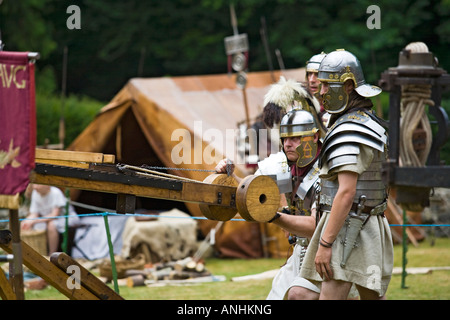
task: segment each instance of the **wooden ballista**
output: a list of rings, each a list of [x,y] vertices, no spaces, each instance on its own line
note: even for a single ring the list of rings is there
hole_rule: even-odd
[[[34,183],[52,185],[61,187],[117,194],[117,213],[134,213],[136,196],[177,201],[198,203],[202,212],[206,218],[213,220],[228,221],[238,213],[247,221],[267,222],[275,215],[280,203],[280,193],[276,183],[271,177],[250,175],[238,182],[231,176],[224,174],[211,174],[203,181],[198,181],[161,173],[141,167],[137,167],[123,164],[114,164],[114,156],[97,153],[36,149],[36,166],[30,175],[30,181]]]

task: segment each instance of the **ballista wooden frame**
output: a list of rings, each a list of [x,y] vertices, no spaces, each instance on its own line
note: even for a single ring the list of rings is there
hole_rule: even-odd
[[[205,217],[212,220],[227,221],[239,214],[245,221],[267,222],[275,215],[280,203],[280,195],[276,182],[268,176],[247,176],[238,183],[233,177],[225,174],[211,174],[203,182],[153,172],[144,168],[121,164],[114,164],[115,156],[98,153],[36,149],[36,167],[30,174],[30,182],[61,187],[117,194],[116,212],[121,213],[134,213],[136,197],[143,197],[197,203]],[[20,234],[18,220],[16,216],[12,221],[12,233],[7,230],[0,234],[0,247],[10,253],[14,253],[15,267],[21,262],[22,257],[16,257],[17,254],[22,255],[24,264],[71,299],[117,299],[122,298],[105,285],[101,286],[88,271],[83,268],[81,283],[85,291],[67,290],[66,282],[69,276],[63,270],[64,265],[59,261],[77,263],[67,255],[49,261],[20,240],[14,233]],[[0,294],[2,298],[10,299],[21,298],[23,293],[16,294],[22,284],[23,292],[23,280],[17,279],[12,291],[0,273]]]

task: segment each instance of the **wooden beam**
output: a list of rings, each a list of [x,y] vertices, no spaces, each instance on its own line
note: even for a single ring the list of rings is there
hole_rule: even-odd
[[[236,191],[236,187],[228,186],[206,184],[193,182],[183,181],[183,185],[182,190],[173,190],[161,188],[136,185],[130,185],[123,183],[90,180],[73,177],[65,177],[53,175],[41,174],[32,171],[30,175],[30,181],[34,183],[52,185],[59,187],[66,187],[76,189],[119,194],[128,194],[143,197],[188,202],[200,203],[235,208],[235,202],[234,198]]]
[[[60,269],[24,242],[21,242],[22,248],[23,263],[34,273],[42,278],[48,283],[54,287],[68,298],[74,300],[98,300],[99,298],[82,286],[78,289],[69,289],[67,282],[69,275]],[[0,247],[8,253],[12,253],[12,248],[11,243],[0,243]]]
[[[116,172],[112,171],[90,170],[75,168],[52,166],[40,164],[30,173],[30,181],[36,183],[85,190],[117,194],[121,195],[121,199],[126,199],[127,195],[135,197],[144,197],[158,199],[170,200],[222,208],[236,209],[246,221],[268,222],[273,216],[279,206],[280,200],[279,190],[276,183],[270,177],[262,175],[258,176],[251,175],[245,178],[238,186],[230,185],[214,184],[192,180],[180,180],[172,178],[163,178],[157,175],[138,175],[134,172],[130,172],[123,168]],[[235,215],[234,209],[217,219],[224,220]],[[207,218],[212,218],[205,214],[207,210],[201,210]],[[135,213],[131,208],[129,213]],[[119,212],[124,212],[123,207]],[[122,200],[118,204],[124,204]],[[134,203],[128,203],[134,207]]]
[[[77,266],[80,271],[80,284],[98,297],[103,300],[123,300],[123,298],[98,278],[86,269],[75,260],[66,254],[62,252],[54,252],[50,257],[50,261],[59,268],[63,271],[67,271],[70,266]]]
[[[0,297],[4,300],[16,300],[17,298],[11,286],[2,269],[0,269]]]
[[[90,165],[91,164],[86,162],[72,161],[63,160],[47,159],[41,159],[35,158],[35,162],[38,163],[48,164],[55,165],[72,167],[88,169]]]
[[[17,209],[9,209],[9,224],[11,232],[11,238],[10,236],[11,244],[11,253],[13,253],[13,261],[9,264],[10,270],[10,278],[11,284],[16,296],[17,300],[24,300],[23,274],[22,257],[22,248],[20,236],[20,229],[19,214]]]
[[[398,224],[403,224],[402,214],[402,210],[399,207],[399,206],[394,203],[394,201],[389,198],[388,199],[388,209],[392,214],[392,216]],[[411,231],[407,226],[406,231],[406,233],[408,237],[412,244],[416,247],[418,247],[418,243]]]
[[[405,186],[431,188],[435,187],[450,188],[450,179],[448,179],[450,172],[450,166],[435,166],[413,167],[398,167],[397,164],[388,162],[384,165],[384,176],[385,182],[392,186]]]
[[[36,162],[40,162],[40,160],[54,160],[76,162],[99,163],[114,163],[115,159],[114,155],[105,155],[102,153],[98,153],[75,151],[55,150],[36,148],[35,156]]]

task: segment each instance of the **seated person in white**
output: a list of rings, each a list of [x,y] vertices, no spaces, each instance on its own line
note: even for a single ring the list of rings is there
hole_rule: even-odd
[[[65,230],[65,218],[57,218],[55,217],[66,215],[66,207],[67,199],[62,191],[58,188],[53,186],[34,184],[30,185],[32,189],[29,213],[26,218],[21,224],[21,228],[24,230],[40,230],[47,229],[47,234],[49,255],[57,251],[59,242],[59,233],[63,233]],[[73,226],[78,224],[79,218],[74,209],[73,206],[69,205],[69,226]]]

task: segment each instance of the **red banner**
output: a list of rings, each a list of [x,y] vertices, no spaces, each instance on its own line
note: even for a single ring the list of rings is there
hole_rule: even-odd
[[[35,89],[34,70],[34,63],[29,62],[28,53],[24,52],[12,52],[0,51],[0,195],[15,195],[19,193],[24,192],[29,182],[29,175],[35,164],[36,126]]]

